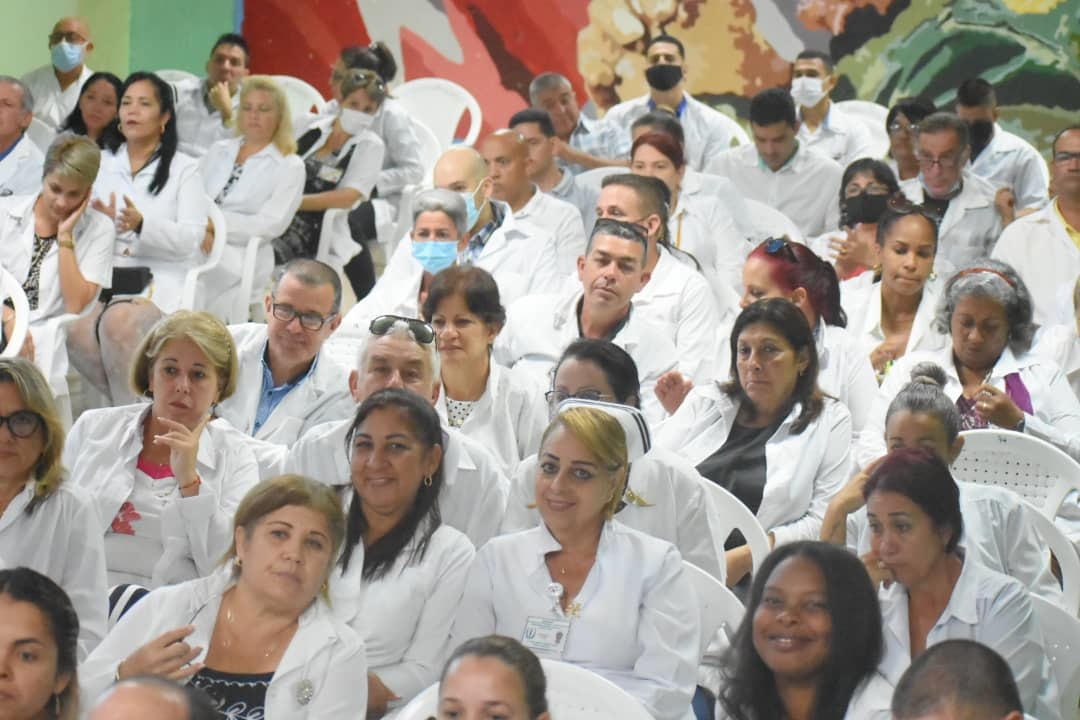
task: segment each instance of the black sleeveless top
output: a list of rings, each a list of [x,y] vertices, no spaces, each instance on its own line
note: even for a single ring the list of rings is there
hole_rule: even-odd
[[[190,681],[191,686],[198,688],[206,694],[220,717],[229,720],[264,720],[265,714],[266,693],[274,673],[256,674],[241,674],[227,673],[203,667]]]

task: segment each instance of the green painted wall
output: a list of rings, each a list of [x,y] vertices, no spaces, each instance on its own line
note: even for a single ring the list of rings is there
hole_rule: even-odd
[[[131,0],[130,69],[178,69],[203,75],[210,48],[216,38],[223,33],[234,30],[235,0]]]

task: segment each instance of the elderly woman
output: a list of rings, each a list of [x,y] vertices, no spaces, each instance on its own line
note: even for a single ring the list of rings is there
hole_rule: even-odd
[[[886,118],[886,127],[890,143],[889,156],[891,157],[890,166],[899,182],[917,177],[921,170],[916,153],[914,140],[920,121],[938,111],[931,100],[919,97],[901,98],[890,108]]]
[[[686,458],[706,478],[730,491],[755,513],[774,544],[817,538],[828,501],[848,478],[850,462],[851,415],[843,404],[823,393],[818,384],[818,360],[813,335],[803,313],[792,303],[775,297],[750,304],[736,320],[730,339],[732,362],[728,383],[694,387],[677,412],[659,428],[656,442]],[[727,583],[738,583],[751,568],[749,548],[744,545],[727,551]]]
[[[107,594],[104,548],[101,531],[90,500],[64,480],[64,471],[60,461],[64,445],[64,431],[49,387],[38,370],[25,359],[0,358],[0,518],[0,566],[25,566],[47,575],[66,591],[81,618],[79,640],[80,660],[99,643],[106,630]]]
[[[223,717],[257,717],[269,720],[351,720],[362,716],[366,698],[364,645],[358,636],[331,613],[325,589],[345,534],[345,520],[335,491],[320,483],[300,476],[281,476],[252,487],[237,508],[225,561],[211,575],[151,592],[128,612],[81,667],[84,695],[95,698],[113,681],[141,675],[154,675],[187,682],[205,691]]]
[[[350,624],[364,639],[368,664],[367,717],[381,717],[389,707],[404,703],[437,680],[440,663],[447,653],[451,625],[475,551],[467,536],[441,522],[438,497],[443,485],[444,442],[438,416],[427,400],[407,390],[391,389],[375,392],[361,404],[347,437],[351,452],[351,489],[344,551],[331,583],[331,597],[336,616]]]
[[[881,593],[881,609],[884,621],[885,653],[880,670],[894,686],[913,659],[933,644],[952,638],[973,639],[997,651],[1010,664],[1025,707],[1035,718],[1060,718],[1056,683],[1045,652],[1043,638],[1026,588],[1019,581],[988,569],[960,548],[964,524],[957,486],[943,460],[927,448],[893,450],[872,472],[863,490],[871,536],[871,553],[863,559],[870,568],[892,582]]]
[[[82,84],[77,104],[60,128],[61,132],[66,131],[85,136],[104,148],[115,142],[119,134],[118,111],[123,84],[120,78],[110,72],[95,72]]]
[[[255,457],[240,433],[223,421],[213,421],[212,405],[235,392],[238,359],[232,337],[221,321],[206,313],[179,311],[155,324],[140,346],[131,365],[131,384],[135,393],[149,398],[151,402],[85,411],[70,432],[63,454],[64,465],[70,469],[72,483],[86,490],[93,499],[104,536],[109,584],[130,583],[153,587],[203,576],[211,571],[229,544],[231,518],[242,496],[259,480]]]
[[[677,550],[669,544],[611,520],[621,499],[629,464],[643,453],[640,432],[632,415],[611,404],[601,408],[582,401],[567,401],[542,436],[535,499],[542,521],[533,529],[494,538],[481,548],[471,570],[453,630],[453,644],[492,633],[523,638],[523,643],[539,655],[587,667],[632,694],[659,720],[682,720],[689,717],[700,647],[699,614]]]
[[[439,684],[438,720],[451,720],[459,718],[482,718],[495,711],[499,717],[508,720],[550,720],[546,695],[546,680],[542,665],[533,653],[514,639],[497,635],[492,635],[468,640],[455,650],[445,665]]]
[[[80,619],[63,589],[48,577],[26,567],[0,570],[0,655],[4,660],[3,685],[4,693],[0,702],[0,710],[6,720],[74,720],[79,717],[79,685],[77,675],[77,649],[80,630]]]
[[[246,78],[240,90],[237,137],[220,141],[211,146],[201,160],[200,169],[207,195],[221,208],[228,234],[226,247],[221,264],[206,280],[217,299],[215,306],[225,310],[216,314],[226,316],[239,283],[246,245],[250,238],[257,237],[262,240],[256,260],[250,303],[261,303],[273,269],[274,261],[270,240],[285,231],[300,205],[305,176],[304,163],[297,155],[287,98],[279,85],[266,75]],[[202,248],[208,254],[215,240],[212,225],[208,225]],[[229,318],[234,322],[246,321],[247,317]]]

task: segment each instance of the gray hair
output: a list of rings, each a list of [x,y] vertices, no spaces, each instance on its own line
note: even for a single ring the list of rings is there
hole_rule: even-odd
[[[340,276],[331,266],[318,260],[306,258],[297,258],[288,262],[275,271],[271,292],[271,296],[275,298],[281,281],[286,274],[294,278],[307,287],[314,288],[329,285],[333,291],[333,299],[331,313],[336,315],[340,312],[342,301],[342,285]]]
[[[409,329],[407,323],[402,320],[398,320],[391,326],[390,330],[382,335],[377,335],[367,332],[362,339],[358,349],[357,364],[357,370],[362,374],[366,365],[366,361],[372,345],[382,337],[393,337],[409,341],[417,345],[423,352],[427,358],[432,369],[432,383],[439,383],[441,376],[440,358],[436,348],[436,343],[425,344],[418,342]]]
[[[32,113],[34,105],[34,98],[31,91],[27,85],[17,78],[7,75],[0,75],[0,83],[7,83],[17,86],[22,92],[22,106],[25,113]]]
[[[538,96],[542,93],[551,90],[560,89],[563,87],[572,88],[570,81],[564,76],[558,73],[552,72],[546,72],[537,76],[531,81],[528,89],[530,101],[534,107],[538,106]]]
[[[613,237],[638,243],[642,246],[642,262],[643,268],[648,258],[648,248],[647,231],[632,223],[605,218],[601,218],[596,222],[589,236],[585,250],[586,255],[590,252],[595,238],[600,236]]]
[[[888,407],[885,418],[886,427],[893,414],[903,411],[928,414],[937,418],[945,431],[947,440],[951,444],[955,441],[961,430],[961,416],[955,403],[945,394],[944,389],[947,379],[945,371],[934,362],[920,362],[913,367],[910,373],[911,381],[900,390]]]
[[[954,113],[946,112],[936,112],[919,121],[917,136],[924,134],[934,134],[947,131],[954,132],[960,144],[960,149],[966,148],[969,144],[969,132],[968,125]]]
[[[986,298],[997,302],[1004,308],[1009,328],[1008,341],[1013,351],[1018,354],[1029,350],[1038,325],[1033,322],[1033,302],[1027,287],[1013,268],[1006,263],[985,258],[955,273],[947,282],[933,322],[934,329],[945,334],[951,334],[951,320],[957,305],[961,299],[972,296]]]
[[[418,217],[425,212],[442,212],[452,221],[460,237],[465,235],[468,230],[467,221],[467,213],[464,200],[458,193],[443,188],[435,188],[423,192],[417,195],[413,201],[412,208],[412,223],[414,227]]]

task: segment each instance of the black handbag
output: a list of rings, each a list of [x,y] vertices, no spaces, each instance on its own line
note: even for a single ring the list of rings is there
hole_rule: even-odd
[[[111,291],[112,295],[137,295],[141,293],[149,286],[153,279],[151,268],[144,266],[135,266],[133,267],[114,267],[113,270]]]

